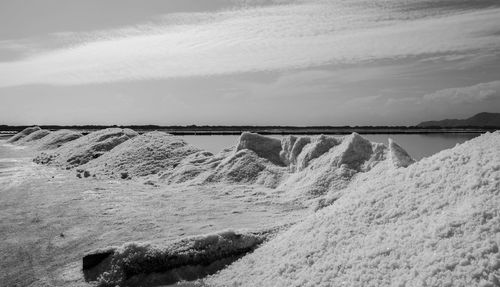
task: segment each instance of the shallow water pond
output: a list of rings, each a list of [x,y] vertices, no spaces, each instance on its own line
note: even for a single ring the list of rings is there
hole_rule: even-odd
[[[402,147],[414,158],[418,160],[424,157],[430,156],[438,152],[455,146],[480,135],[479,133],[441,133],[437,134],[363,134],[362,136],[373,142],[387,143],[389,137]],[[207,150],[213,153],[217,153],[223,149],[236,145],[239,137],[238,135],[191,135],[183,137],[186,141],[196,146]],[[269,135],[281,139],[284,135]]]

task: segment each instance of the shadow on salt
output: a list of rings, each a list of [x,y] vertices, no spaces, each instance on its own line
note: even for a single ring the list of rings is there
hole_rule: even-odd
[[[216,233],[185,238],[171,243],[165,246],[157,246],[146,243],[128,243],[120,247],[110,247],[93,251],[83,257],[83,269],[84,277],[87,282],[94,282],[99,286],[165,286],[169,285],[178,286],[203,286],[202,282],[196,280],[213,274],[252,251],[261,244],[269,239],[278,232],[279,228],[274,228],[269,230],[259,231],[239,231],[227,230]]]

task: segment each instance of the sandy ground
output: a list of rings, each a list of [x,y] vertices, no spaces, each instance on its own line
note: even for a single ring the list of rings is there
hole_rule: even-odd
[[[278,203],[269,189],[246,186],[206,185],[202,186],[165,186],[157,187],[145,185],[141,181],[117,180],[77,179],[74,172],[36,165],[31,162],[33,151],[8,145],[0,140],[0,256],[0,286],[90,286],[82,280],[81,261],[83,254],[94,249],[133,241],[150,242],[160,244],[186,236],[208,233],[230,228],[259,229],[297,221],[310,211],[300,206]]]

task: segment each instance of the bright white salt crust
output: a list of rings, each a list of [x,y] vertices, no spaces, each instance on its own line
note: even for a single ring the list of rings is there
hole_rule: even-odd
[[[404,168],[388,168],[370,172],[352,182],[335,203],[315,213],[232,265],[205,281],[210,285],[217,286],[436,286],[500,286],[500,132],[483,135],[452,149],[446,150]],[[392,146],[391,156],[397,156],[396,166],[405,166],[409,161],[406,157],[398,156],[402,150],[396,146]],[[330,169],[325,160],[323,169]],[[362,144],[359,149],[368,147]]]
[[[389,146],[378,143],[372,143],[355,133],[341,138],[324,136],[288,136],[281,140],[252,133],[243,133],[236,147],[231,149],[227,149],[216,155],[203,151],[188,156],[174,169],[163,173],[162,178],[169,183],[206,183],[215,182],[247,184],[257,184],[283,191],[290,197],[295,199],[304,198],[314,198],[333,190],[338,193],[348,185],[356,174],[367,172],[379,165],[381,170],[394,166],[407,166],[414,162],[407,153],[392,141]]]
[[[161,175],[161,179],[168,183],[184,183],[195,184],[218,183],[256,184],[274,188],[279,184],[285,175],[287,170],[279,160],[279,153],[281,146],[280,140],[249,133],[243,133],[236,147],[226,149],[215,155],[206,151],[201,151],[192,154],[184,158],[175,169],[165,171]]]
[[[77,139],[66,143],[58,148],[47,152],[43,152],[34,159],[35,162],[45,164],[51,164],[67,168],[72,168],[86,163],[93,159],[97,158],[118,145],[138,135],[138,133],[130,129],[109,128],[90,133]]]
[[[112,247],[96,250],[85,255],[83,262],[83,272],[87,281],[95,281],[98,286],[151,286],[168,285],[184,279],[189,280],[198,279],[204,275],[211,274],[250,251],[270,237],[278,230],[272,230],[263,231],[239,231],[227,230],[216,233],[184,238],[164,246],[158,246],[145,243],[129,243],[119,247]]]
[[[40,150],[49,150],[57,148],[63,145],[68,142],[72,141],[81,137],[83,135],[79,132],[63,129],[52,132],[48,130],[41,129],[36,126],[32,127],[29,127],[18,133],[7,140],[8,143],[12,143],[20,145],[29,145],[34,148]]]
[[[29,127],[16,134],[7,140],[8,143],[14,143],[34,132],[41,130],[41,128],[37,126],[32,126],[34,127]]]
[[[168,184],[203,184],[212,183],[261,185],[285,193],[289,199],[298,200],[322,196],[329,192],[329,198],[324,205],[331,203],[339,196],[357,174],[367,172],[375,168],[382,169],[394,166],[406,166],[414,162],[404,150],[391,141],[388,146],[380,143],[373,143],[354,133],[346,137],[310,136],[288,136],[281,140],[252,133],[243,133],[235,147],[224,150],[216,155],[189,145],[180,138],[161,132],[151,132],[139,136],[132,130],[115,128],[97,131],[82,137],[70,131],[58,131],[50,134],[40,140],[40,148],[54,148],[55,144],[61,146],[35,157],[35,162],[45,164],[53,164],[68,168],[78,167],[78,176],[120,177],[125,178],[146,176],[157,174],[161,180]]]
[[[57,148],[68,142],[75,140],[81,137],[83,135],[79,132],[63,129],[62,130],[58,130],[50,133],[37,141],[34,145],[37,149],[42,150],[49,150]]]
[[[24,137],[15,142],[17,143],[15,144],[25,145],[29,145],[34,144],[45,137],[50,134],[50,131],[42,129],[35,131]]]
[[[81,166],[80,169],[88,171],[89,174],[110,177],[132,177],[156,174],[161,171],[168,171],[173,169],[186,157],[201,150],[188,144],[182,139],[163,132],[154,131],[146,133],[129,140],[117,146],[102,156]]]

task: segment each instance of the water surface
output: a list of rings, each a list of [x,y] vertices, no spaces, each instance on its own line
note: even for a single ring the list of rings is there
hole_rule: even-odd
[[[395,142],[401,146],[414,158],[418,160],[424,157],[430,156],[445,149],[451,148],[455,146],[480,135],[479,133],[444,133],[440,134],[363,134],[362,136],[374,142],[387,143],[389,138],[392,138]],[[217,153],[223,149],[229,147],[236,145],[239,137],[238,135],[190,135],[183,137],[186,141],[196,146],[207,150],[213,153]],[[282,139],[283,135],[270,135],[274,137]]]

